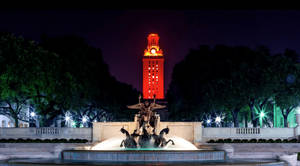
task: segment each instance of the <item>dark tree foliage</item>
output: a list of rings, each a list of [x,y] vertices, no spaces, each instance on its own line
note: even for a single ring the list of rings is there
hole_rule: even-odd
[[[85,108],[87,104],[93,108],[97,108],[99,110],[103,110],[111,115],[112,120],[121,120],[119,119],[127,120],[130,118],[131,112],[126,110],[126,105],[136,102],[138,93],[132,86],[118,81],[110,75],[108,66],[104,61],[100,49],[89,46],[83,38],[75,36],[65,36],[61,37],[57,37],[53,38],[43,37],[40,45],[44,48],[60,55],[63,62],[63,67],[61,72],[66,72],[71,74],[74,78],[77,90],[72,93],[74,101],[72,107],[76,110]],[[85,114],[81,112],[82,113],[77,114],[78,121]]]
[[[1,51],[0,60],[1,71],[0,76],[0,89],[1,95],[0,99],[1,103],[1,113],[13,117],[16,127],[18,127],[18,120],[20,119],[24,121],[28,121],[28,115],[24,114],[23,110],[36,103],[45,103],[49,105],[53,105],[48,101],[54,101],[59,104],[62,103],[65,98],[55,92],[64,92],[66,87],[72,88],[72,80],[71,76],[64,73],[57,72],[57,70],[62,65],[58,55],[50,52],[38,46],[35,42],[26,40],[21,37],[16,37],[12,34],[8,33],[2,33],[0,36],[0,53]],[[53,109],[47,114],[43,114],[42,118],[56,114],[58,109]]]
[[[32,41],[26,40],[21,37],[16,37],[10,33],[0,33],[0,114],[8,115],[14,119],[18,128],[18,120],[28,121],[28,115],[21,115],[23,110],[33,106],[39,117],[40,126],[51,126],[59,116],[63,118],[66,112],[71,112],[73,120],[77,122],[77,127],[81,124],[84,116],[88,118],[88,126],[91,126],[91,122],[95,120],[102,121],[104,116],[107,120],[128,120],[134,112],[127,110],[126,105],[137,103],[138,94],[137,90],[130,85],[118,81],[110,75],[108,66],[103,60],[100,49],[89,46],[83,38],[75,36],[67,36],[51,38],[43,37],[41,43],[37,44]]]
[[[203,115],[208,114],[212,114],[215,112],[224,112],[230,117],[233,122],[235,127],[239,127],[239,120],[241,116],[247,120],[249,115],[254,126],[257,127],[258,115],[259,111],[265,109],[268,104],[277,100],[286,93],[290,94],[294,100],[285,100],[284,103],[290,106],[292,101],[294,105],[289,107],[281,103],[281,108],[284,108],[287,113],[294,107],[299,100],[296,95],[297,93],[295,86],[292,93],[288,93],[284,88],[286,84],[283,80],[287,78],[288,74],[292,74],[292,76],[298,77],[297,73],[299,70],[296,66],[296,60],[298,55],[289,49],[284,55],[271,56],[267,48],[263,47],[259,47],[253,50],[249,48],[240,46],[232,47],[218,45],[213,48],[206,46],[200,46],[199,49],[191,50],[184,60],[175,65],[172,75],[172,80],[167,95],[170,114],[170,118],[174,120],[203,120]],[[294,86],[298,85],[295,82]]]

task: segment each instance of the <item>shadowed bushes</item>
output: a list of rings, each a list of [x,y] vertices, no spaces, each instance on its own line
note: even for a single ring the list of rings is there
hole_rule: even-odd
[[[64,139],[47,139],[41,140],[43,139],[24,139],[20,138],[18,139],[0,139],[0,143],[86,143],[89,141],[86,139],[68,139],[70,140]]]
[[[251,140],[245,139],[235,139],[233,140],[229,138],[228,139],[224,139],[210,140],[206,142],[209,143],[300,143],[300,139],[299,141],[296,139],[282,139],[284,140],[280,139],[275,139],[277,140],[269,139],[249,139]]]

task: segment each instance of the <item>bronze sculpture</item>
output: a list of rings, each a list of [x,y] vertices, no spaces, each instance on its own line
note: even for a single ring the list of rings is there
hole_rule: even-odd
[[[138,130],[140,131],[143,127],[149,128],[150,126],[155,129],[157,125],[158,116],[156,116],[154,110],[161,109],[165,108],[167,106],[160,105],[154,102],[156,101],[155,96],[154,94],[154,99],[153,103],[148,103],[150,102],[146,101],[143,103],[141,103],[141,94],[139,97],[139,103],[134,105],[128,106],[127,107],[131,109],[136,109],[140,110],[138,114],[137,113],[138,118],[137,120],[139,125],[137,126],[139,126]],[[151,129],[150,131],[152,131]]]
[[[161,148],[165,146],[171,141],[173,146],[174,144],[173,140],[168,140],[167,142],[165,138],[164,139],[164,134],[168,134],[169,130],[169,128],[168,127],[161,130],[159,135],[156,134],[157,125],[159,121],[159,115],[152,111],[159,109],[165,108],[167,106],[160,105],[156,103],[155,102],[155,94],[154,97],[153,103],[149,103],[148,100],[141,104],[141,94],[139,97],[139,103],[134,105],[128,106],[127,107],[131,109],[136,109],[140,110],[136,116],[137,127],[133,134],[130,135],[128,131],[123,128],[121,129],[121,133],[126,134],[126,139],[122,141],[121,146],[120,144],[121,148],[123,145],[127,148],[135,148],[138,146],[142,148],[154,147],[158,147]],[[151,143],[151,139],[154,139],[154,143],[152,146]],[[136,138],[139,137],[138,142],[136,142],[135,138]]]

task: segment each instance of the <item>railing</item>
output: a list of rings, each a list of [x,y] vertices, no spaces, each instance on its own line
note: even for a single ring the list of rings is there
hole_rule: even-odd
[[[260,128],[236,128],[236,134],[260,134]]]
[[[36,134],[39,135],[58,135],[60,134],[60,130],[59,128],[47,127],[43,127],[41,128],[36,128]]]

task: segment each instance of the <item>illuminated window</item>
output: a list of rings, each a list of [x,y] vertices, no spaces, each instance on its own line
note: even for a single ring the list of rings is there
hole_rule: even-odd
[[[152,91],[149,90],[148,92],[150,93]]]
[[[149,67],[148,69],[150,70],[152,68]]]
[[[158,65],[155,66],[158,67]]]
[[[151,77],[154,78],[154,76]]]
[[[158,76],[155,77],[158,78]]]
[[[155,80],[158,81],[158,79]]]

